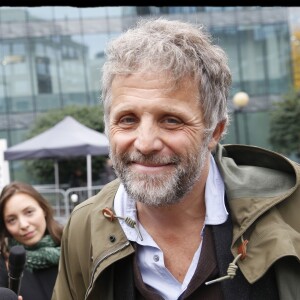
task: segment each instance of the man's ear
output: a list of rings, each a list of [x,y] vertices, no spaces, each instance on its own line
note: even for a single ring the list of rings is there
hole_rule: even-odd
[[[226,123],[225,119],[224,121],[219,122],[216,126],[211,137],[210,141],[208,145],[208,149],[211,151],[215,148],[219,141],[224,131]]]

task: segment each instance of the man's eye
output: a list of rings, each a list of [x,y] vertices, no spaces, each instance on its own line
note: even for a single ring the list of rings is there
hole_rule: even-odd
[[[127,125],[134,124],[136,122],[136,118],[132,116],[125,116],[127,117],[123,117],[120,119],[120,123],[123,124]]]
[[[164,119],[164,123],[168,124],[172,124],[177,125],[182,123],[182,121],[176,118],[170,117]]]

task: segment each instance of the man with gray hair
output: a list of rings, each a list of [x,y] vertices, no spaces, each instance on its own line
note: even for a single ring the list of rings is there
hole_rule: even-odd
[[[299,299],[300,259],[300,225],[297,211],[300,207],[300,166],[281,155],[261,148],[242,145],[221,145],[220,141],[226,131],[228,124],[227,102],[231,80],[225,52],[212,42],[210,35],[200,26],[180,21],[159,19],[142,19],[133,27],[112,41],[106,51],[107,56],[103,69],[102,99],[104,107],[106,133],[110,142],[110,157],[118,178],[108,184],[95,196],[76,206],[64,230],[59,271],[52,300],[77,300],[190,299],[214,299]]]

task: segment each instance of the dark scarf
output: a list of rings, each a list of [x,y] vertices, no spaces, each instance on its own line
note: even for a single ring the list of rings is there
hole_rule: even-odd
[[[27,246],[23,245],[26,250],[26,269],[32,272],[33,270],[44,269],[58,264],[60,255],[60,246],[57,246],[54,241],[50,235],[45,235],[38,243],[33,246]],[[14,239],[9,239],[9,248],[10,248],[16,245],[22,245]]]

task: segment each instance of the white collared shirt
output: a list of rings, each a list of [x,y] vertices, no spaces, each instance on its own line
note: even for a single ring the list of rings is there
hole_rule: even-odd
[[[135,201],[130,198],[126,192],[124,187],[121,183],[115,196],[114,207],[116,215],[130,218],[136,221],[138,227],[143,238],[143,242],[139,238],[136,229],[129,227],[124,220],[119,220],[123,230],[128,239],[137,243],[137,259],[139,267],[144,283],[152,287],[166,300],[176,300],[185,291],[190,281],[193,276],[200,256],[202,243],[200,243],[199,247],[195,253],[190,266],[182,283],[177,280],[168,270],[164,264],[164,260],[163,253],[159,247],[152,238],[138,221],[137,217]],[[205,189],[205,197],[206,213],[204,225],[216,225],[224,223],[227,219],[228,213],[225,206],[224,197],[225,190],[223,180],[212,155],[211,155],[209,172]],[[204,227],[200,233],[202,235]]]

